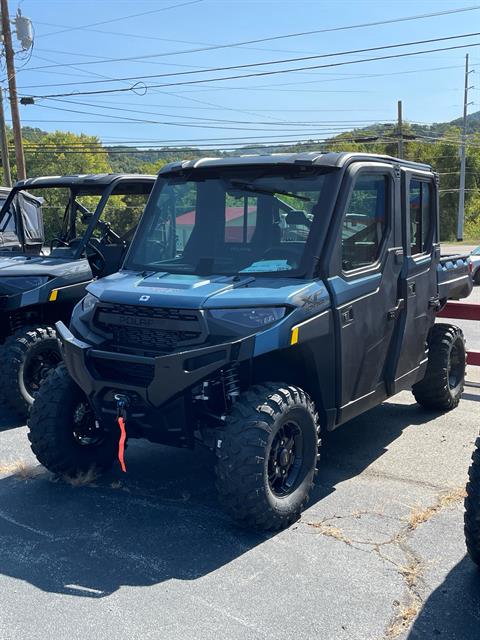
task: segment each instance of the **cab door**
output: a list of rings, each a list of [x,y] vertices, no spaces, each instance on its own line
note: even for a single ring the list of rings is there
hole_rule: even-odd
[[[336,379],[338,423],[342,423],[383,400],[387,395],[386,379],[393,335],[404,303],[399,297],[399,280],[403,262],[400,216],[393,214],[400,211],[400,191],[399,172],[393,166],[374,163],[362,163],[357,169],[354,164],[349,170],[346,188],[337,208],[340,227],[337,231],[336,250],[332,262],[332,270],[336,268],[336,273],[327,278],[335,308],[337,355]]]
[[[421,369],[427,365],[427,349],[426,344],[429,331],[435,320],[435,313],[439,303],[437,270],[440,254],[440,245],[438,241],[438,201],[434,175],[429,172],[402,170],[402,223],[403,241],[406,258],[400,284],[402,295],[406,304],[402,320],[404,324],[402,343],[399,354],[395,377],[395,391],[411,387],[418,377],[422,377]]]

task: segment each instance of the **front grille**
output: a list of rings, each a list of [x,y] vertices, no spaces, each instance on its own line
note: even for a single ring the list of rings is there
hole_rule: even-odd
[[[148,353],[168,353],[187,346],[204,342],[206,338],[203,321],[199,311],[118,304],[105,304],[99,306],[95,313],[94,324],[108,335],[107,342],[111,349],[118,351],[123,348]]]
[[[154,378],[155,368],[153,364],[135,363],[131,363],[127,362],[123,363],[102,358],[92,358],[91,364],[96,374],[103,380],[114,382],[120,382],[124,384],[131,384],[137,386],[148,386]]]

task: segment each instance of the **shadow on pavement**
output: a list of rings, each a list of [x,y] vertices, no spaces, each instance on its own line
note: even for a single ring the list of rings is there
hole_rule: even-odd
[[[473,640],[480,636],[480,571],[467,556],[452,569],[443,582],[427,599],[408,636],[408,640],[430,640],[437,637],[452,640]]]
[[[0,418],[0,432],[6,431],[8,430],[17,428],[24,425],[26,421],[24,417],[20,417],[17,413],[7,408],[2,407]]]
[[[333,491],[336,484],[359,474],[374,461],[378,459],[386,452],[389,445],[401,436],[405,429],[418,427],[433,420],[441,414],[437,412],[427,411],[414,402],[409,405],[388,401],[328,434],[324,438],[321,451],[322,459],[318,476],[314,500],[318,501]]]
[[[26,480],[10,476],[0,480],[0,573],[25,581],[45,591],[94,598],[106,597],[124,585],[146,586],[172,579],[194,580],[226,565],[268,539],[268,535],[246,532],[236,528],[218,506],[214,485],[213,455],[204,450],[191,452],[161,447],[141,442],[132,442],[127,455],[128,475],[115,471],[96,482],[96,486],[74,487],[62,482],[53,482],[49,474],[40,470],[40,474]],[[313,499],[314,503],[335,489],[336,484],[359,473],[385,452],[387,447],[408,427],[414,428],[434,418],[436,414],[424,412],[416,404],[406,405],[388,402],[326,437],[322,470]]]

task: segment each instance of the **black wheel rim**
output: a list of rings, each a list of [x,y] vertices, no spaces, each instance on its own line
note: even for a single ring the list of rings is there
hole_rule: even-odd
[[[460,384],[464,374],[464,359],[459,345],[454,344],[451,349],[448,368],[448,384],[450,389],[454,389]]]
[[[301,429],[295,422],[290,421],[283,424],[274,436],[270,449],[268,460],[268,480],[269,486],[274,495],[281,497],[288,495],[293,491],[297,484],[303,464],[303,439]]]
[[[95,419],[93,412],[89,404],[85,401],[78,403],[75,407],[73,413],[73,436],[75,441],[79,446],[86,447],[94,447],[99,445],[105,440],[105,434],[98,423]]]
[[[57,367],[61,360],[61,355],[57,350],[50,348],[41,349],[37,348],[28,358],[24,366],[23,377],[24,385],[27,392],[32,396],[38,391],[41,385],[52,370]]]

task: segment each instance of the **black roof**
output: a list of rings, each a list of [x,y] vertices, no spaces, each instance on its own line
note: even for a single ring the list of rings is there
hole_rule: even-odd
[[[144,183],[153,183],[157,177],[152,175],[132,174],[81,174],[77,175],[53,176],[30,178],[16,182],[14,188],[18,189],[51,188],[59,187],[72,188],[90,191],[91,190],[100,189],[117,181],[121,182],[126,181]]]
[[[180,171],[184,169],[194,169],[215,167],[254,166],[309,165],[322,166],[336,168],[340,168],[352,161],[386,162],[425,171],[432,171],[431,165],[417,163],[385,155],[351,152],[318,152],[291,153],[285,154],[278,153],[267,155],[246,155],[216,158],[204,158],[193,160],[175,162],[167,164],[160,170],[159,175],[174,171]]]

